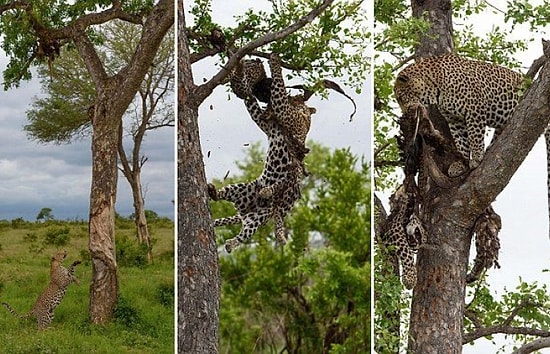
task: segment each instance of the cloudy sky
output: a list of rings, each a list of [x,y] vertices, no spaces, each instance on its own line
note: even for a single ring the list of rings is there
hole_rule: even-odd
[[[89,214],[89,203],[91,172],[91,151],[89,138],[70,145],[39,144],[29,140],[22,128],[27,123],[26,113],[34,97],[42,93],[39,80],[35,79],[29,82],[23,82],[19,88],[6,91],[0,90],[0,219],[11,219],[19,217],[30,220],[35,220],[38,213],[44,207],[51,208],[56,219],[87,219]],[[160,215],[173,218],[174,180],[174,129],[165,128],[148,134],[142,148],[142,153],[149,158],[143,169],[143,182],[147,209],[153,210]],[[116,208],[119,215],[128,216],[133,212],[131,193],[127,183],[123,176],[119,173],[119,187]],[[4,53],[0,51],[0,68],[5,69],[8,60]]]

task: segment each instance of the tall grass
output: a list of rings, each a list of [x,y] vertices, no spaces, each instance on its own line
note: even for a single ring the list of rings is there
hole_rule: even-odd
[[[51,255],[58,250],[67,250],[66,267],[78,258],[84,262],[76,268],[75,274],[81,282],[80,286],[72,285],[68,288],[66,295],[55,311],[55,317],[50,328],[42,331],[36,330],[36,320],[21,320],[13,316],[4,308],[0,306],[0,353],[174,353],[174,226],[164,220],[152,226],[152,236],[156,241],[153,248],[154,263],[150,265],[128,262],[129,266],[119,265],[118,271],[120,295],[113,322],[105,326],[93,325],[88,322],[89,288],[91,280],[91,266],[87,249],[87,224],[82,222],[63,222],[31,223],[18,221],[14,223],[0,221],[0,302],[9,302],[19,313],[27,313],[49,281],[49,263]],[[140,252],[140,248],[135,246],[135,234],[130,221],[117,220],[117,240],[125,240],[121,243],[117,242],[117,252],[134,255]]]

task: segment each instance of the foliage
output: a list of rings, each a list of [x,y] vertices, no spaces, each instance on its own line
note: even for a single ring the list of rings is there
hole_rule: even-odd
[[[286,65],[299,71],[288,74],[292,76],[299,75],[312,86],[328,76],[339,78],[346,78],[347,83],[359,93],[364,84],[370,65],[369,54],[367,50],[370,46],[370,35],[366,10],[363,0],[339,0],[334,3],[314,21],[303,28],[279,41],[271,43],[261,48],[263,52],[278,52]],[[239,47],[269,32],[274,32],[287,27],[311,10],[312,6],[318,4],[309,0],[289,1],[270,1],[272,7],[268,10],[250,9],[235,19],[235,27],[221,27],[211,15],[211,0],[196,0],[190,10],[194,22],[190,28],[195,35],[190,37],[190,46],[193,52],[204,51],[209,44],[205,44],[203,39],[214,29],[221,29],[225,36],[227,42]]]
[[[370,351],[370,183],[367,165],[347,150],[331,151],[317,144],[308,144],[311,149],[306,161],[310,175],[306,180],[301,199],[287,219],[290,235],[290,242],[284,247],[275,246],[271,225],[262,228],[255,234],[253,242],[220,259],[223,284],[220,318],[221,350],[238,352],[277,350],[284,347],[291,352],[328,352],[337,353]],[[256,144],[251,146],[244,162],[239,164],[242,175],[227,180],[223,184],[252,180],[261,168],[260,147]],[[212,208],[214,217],[229,216],[232,208],[224,203],[214,202]],[[219,243],[238,232],[238,227],[216,229]]]
[[[148,262],[147,259],[147,254],[150,249],[145,243],[137,243],[135,239],[131,239],[125,235],[116,238],[116,251],[117,263],[121,266],[131,266],[135,267],[142,268],[146,267]]]
[[[546,284],[528,283],[520,278],[517,287],[512,291],[507,291],[501,296],[497,296],[489,287],[485,279],[468,288],[468,296],[469,300],[466,306],[468,313],[466,317],[464,327],[467,334],[475,333],[479,326],[490,327],[502,326],[532,328],[531,334],[526,330],[514,335],[515,343],[521,344],[530,342],[537,338],[535,331],[546,331],[550,329],[550,297]],[[503,346],[499,352],[505,352]],[[490,340],[494,338],[489,336]]]
[[[4,81],[4,89],[14,86],[18,86],[21,80],[29,80],[32,76],[30,67],[46,62],[48,58],[37,55],[37,49],[40,41],[33,28],[42,26],[46,28],[60,28],[72,23],[78,18],[92,11],[98,11],[105,10],[110,7],[111,2],[100,0],[87,0],[72,3],[60,1],[33,1],[32,10],[28,11],[20,7],[2,13],[0,19],[0,31],[3,35],[1,46],[10,59],[9,63],[3,73]],[[136,0],[123,3],[122,8],[132,14],[146,15],[152,8],[152,0]],[[2,6],[9,1],[1,1]],[[96,42],[100,42],[100,38],[96,36]],[[93,35],[93,29],[89,30]]]
[[[23,127],[29,138],[44,143],[66,144],[91,135],[91,124],[89,110],[93,108],[96,93],[95,88],[84,62],[77,51],[65,47],[51,70],[47,65],[38,65],[38,72],[43,90],[48,95],[34,98],[30,108],[27,112],[28,124]],[[127,128],[134,136],[144,116],[148,119],[146,129],[153,129],[173,122],[173,100],[163,100],[159,105],[159,101],[173,90],[173,80],[174,74],[173,57],[174,53],[172,32],[170,31],[161,44],[154,62],[144,80],[135,99],[126,112]],[[122,21],[113,21],[97,28],[96,34],[102,44],[97,49],[108,73],[112,75],[120,70],[130,62],[133,53],[140,37],[140,28]]]
[[[53,210],[50,208],[42,208],[38,214],[36,218],[38,220],[48,221],[54,219]]]
[[[387,249],[377,244],[374,248],[374,265],[373,269],[374,279],[374,291],[375,297],[374,318],[375,350],[379,353],[399,353],[403,340],[398,333],[408,328],[408,324],[406,320],[409,314],[410,298],[410,293],[405,292],[400,280],[392,271],[392,267],[384,261],[387,257]]]
[[[172,282],[168,282],[166,283],[160,284],[156,289],[156,293],[155,297],[157,301],[161,304],[166,307],[173,307],[174,305],[174,297],[175,293],[174,288],[174,283]]]
[[[70,238],[70,231],[69,227],[52,227],[48,228],[44,235],[44,245],[51,245],[59,247],[65,245],[69,242]]]

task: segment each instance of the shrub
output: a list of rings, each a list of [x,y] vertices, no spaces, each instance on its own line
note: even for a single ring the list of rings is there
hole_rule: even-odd
[[[28,232],[30,233],[26,233],[26,234],[23,238],[24,241],[27,242],[31,242],[31,243],[36,241],[37,240],[37,236],[36,233],[32,232]]]
[[[174,286],[173,282],[169,282],[171,283],[164,283],[159,285],[156,289],[155,297],[158,302],[164,306],[168,308],[169,308],[174,305]]]
[[[64,246],[69,242],[70,238],[69,232],[70,232],[69,227],[52,227],[47,230],[45,234],[44,243],[47,245],[60,246]]]
[[[126,299],[121,296],[119,296],[114,312],[115,321],[120,324],[128,328],[133,328],[137,326],[141,323],[141,318],[137,309],[132,306]]]
[[[132,266],[140,268],[144,268],[147,264],[147,257],[148,249],[147,245],[143,244],[139,244],[136,240],[129,240],[126,235],[122,235],[116,239],[116,251],[117,263],[121,266]]]

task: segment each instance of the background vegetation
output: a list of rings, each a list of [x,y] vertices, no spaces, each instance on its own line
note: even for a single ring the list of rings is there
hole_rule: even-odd
[[[14,317],[4,308],[0,308],[0,352],[13,353],[174,353],[174,234],[173,221],[159,217],[153,212],[149,212],[149,220],[154,241],[153,251],[155,263],[147,265],[146,250],[136,242],[135,226],[131,218],[116,217],[116,246],[120,294],[113,323],[103,326],[91,325],[89,321],[89,288],[91,280],[91,266],[88,248],[88,222],[49,220],[45,222],[29,222],[20,218],[12,220],[0,220],[0,301],[9,303],[20,313],[28,312],[49,281],[49,263],[51,255],[58,250],[68,250],[65,266],[80,258],[83,263],[76,268],[75,274],[81,282],[80,286],[70,285],[65,297],[55,312],[55,317],[50,329],[37,332],[35,320],[22,321]]]
[[[258,231],[250,244],[241,247],[228,256],[220,247],[220,265],[222,277],[222,294],[220,320],[220,353],[271,353],[284,351],[295,353],[370,353],[370,174],[366,162],[353,155],[348,149],[332,151],[317,144],[307,143],[311,150],[305,161],[309,172],[301,198],[287,219],[290,242],[283,247],[276,245],[271,224],[265,226]],[[263,166],[261,162],[264,154],[259,144],[251,146],[244,161],[239,163],[240,173],[237,177],[229,178],[218,185],[252,180],[259,174]],[[234,214],[231,204],[224,202],[212,202],[214,219]],[[218,244],[223,244],[223,240],[234,236],[241,228],[237,226],[217,229]]]

